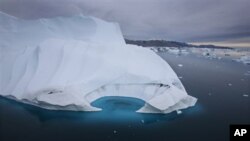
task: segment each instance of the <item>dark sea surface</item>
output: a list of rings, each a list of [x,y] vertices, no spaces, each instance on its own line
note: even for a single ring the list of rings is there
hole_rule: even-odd
[[[95,141],[229,141],[229,124],[250,124],[250,65],[246,65],[227,59],[211,59],[190,54],[182,56],[164,53],[158,54],[167,61],[179,76],[189,95],[197,97],[198,101],[195,107],[182,110],[182,115],[175,112],[166,115],[160,114],[144,114],[134,112],[144,105],[144,101],[138,99],[122,97],[102,97],[91,104],[104,110],[97,112],[78,112],[56,111],[45,110],[40,108],[20,103],[0,97],[0,141]]]

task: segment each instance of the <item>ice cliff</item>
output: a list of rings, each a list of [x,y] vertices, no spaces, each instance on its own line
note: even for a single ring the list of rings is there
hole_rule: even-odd
[[[196,98],[188,95],[185,89],[175,73],[168,64],[151,50],[133,45],[126,45],[122,35],[118,24],[106,22],[96,18],[84,16],[60,17],[48,19],[28,20],[19,19],[8,15],[4,13],[0,13],[0,95],[22,102],[48,109],[61,110],[88,111],[96,111],[101,109],[91,106],[91,102],[103,96],[122,96],[139,98],[145,101],[146,105],[137,112],[158,113],[167,113],[192,106],[196,103]]]

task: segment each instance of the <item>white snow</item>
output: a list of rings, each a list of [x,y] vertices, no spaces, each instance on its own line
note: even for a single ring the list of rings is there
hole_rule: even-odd
[[[0,94],[5,97],[12,98],[19,101],[48,109],[60,110],[91,111],[101,110],[91,105],[92,102],[101,97],[106,96],[120,96],[140,98],[146,102],[145,106],[138,110],[138,112],[153,113],[167,113],[195,105],[197,99],[188,95],[180,80],[170,66],[162,59],[152,51],[139,46],[127,45],[125,43],[118,24],[106,22],[96,18],[83,16],[65,17],[61,17],[50,19],[26,20],[18,19],[0,12]]]

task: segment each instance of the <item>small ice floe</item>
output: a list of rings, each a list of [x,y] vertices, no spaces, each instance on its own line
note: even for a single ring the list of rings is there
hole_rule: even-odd
[[[210,56],[210,53],[208,52],[203,52],[202,55],[205,56]]]
[[[242,62],[242,63],[250,65],[250,56],[243,56],[238,59],[235,60],[238,62]]]
[[[248,97],[250,95],[246,94],[243,94],[243,97]]]
[[[143,123],[145,123],[145,121],[143,120],[140,121]]]
[[[178,64],[179,67],[183,67],[183,65],[182,64]]]
[[[182,76],[178,76],[179,80],[180,79],[184,78]]]
[[[171,48],[168,50],[169,53],[177,55],[180,54],[180,50],[179,49]]]
[[[183,113],[182,112],[181,110],[180,110],[176,110],[176,111],[178,115]]]
[[[187,50],[183,49],[180,49],[179,54],[180,55],[186,55],[190,54]]]
[[[115,130],[112,132],[115,134],[118,132]]]
[[[232,86],[232,84],[230,83],[228,83],[228,86]]]
[[[209,52],[205,52],[204,51],[203,56],[210,59],[214,59],[219,58],[215,55],[217,54],[213,54]],[[221,59],[221,58],[220,57],[220,59]]]

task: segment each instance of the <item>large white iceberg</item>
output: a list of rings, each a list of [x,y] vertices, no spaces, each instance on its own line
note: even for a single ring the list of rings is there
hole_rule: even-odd
[[[192,106],[197,102],[196,98],[188,95],[185,89],[175,73],[168,64],[151,50],[132,45],[126,45],[122,35],[118,24],[106,22],[96,18],[84,16],[60,17],[48,19],[28,20],[24,20],[13,17],[0,12],[0,95],[47,109],[85,111],[96,111],[101,109],[92,106],[90,103],[103,96],[118,96],[133,97],[141,99],[145,101],[145,106],[141,108],[138,112],[151,113],[167,113]]]

